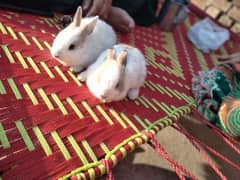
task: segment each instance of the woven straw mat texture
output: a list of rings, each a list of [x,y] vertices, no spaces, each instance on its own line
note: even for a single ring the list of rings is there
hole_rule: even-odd
[[[131,33],[127,35],[118,35],[118,40],[137,47],[145,54],[148,69],[146,82],[140,91],[140,97],[133,101],[126,99],[122,101],[102,105],[88,90],[85,84],[78,81],[75,74],[52,58],[49,51],[54,37],[61,29],[58,24],[56,19],[0,10],[0,173],[0,179],[53,179],[60,178],[65,179],[73,177],[92,179],[107,172],[101,160],[105,159],[113,167],[130,152],[150,139],[144,132],[155,134],[163,128],[172,124],[181,116],[191,112],[191,107],[195,106],[191,91],[191,80],[197,71],[213,67],[217,62],[216,56],[213,52],[209,55],[200,53],[187,39],[186,34],[190,26],[200,19],[191,13],[184,23],[176,28],[172,33],[162,32],[158,26],[146,27],[138,27]],[[234,46],[234,42],[230,41],[216,53],[225,54]]]

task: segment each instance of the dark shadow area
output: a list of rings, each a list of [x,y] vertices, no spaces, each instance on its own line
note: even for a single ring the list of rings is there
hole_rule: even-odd
[[[148,145],[143,145],[142,147],[137,149],[132,153],[131,153],[114,168],[112,173],[116,180],[156,180],[163,179],[172,180],[179,179],[174,171],[170,167],[167,161],[166,161],[161,157]],[[156,137],[159,142],[165,149],[169,156],[188,170],[192,175],[201,180],[216,180],[221,179],[210,166],[208,163],[184,136],[171,127],[167,127],[158,133]],[[238,165],[240,161],[240,156],[222,140],[222,138],[212,132],[210,128],[199,121],[193,115],[179,119],[182,126],[192,135],[196,137],[203,142]],[[238,180],[240,176],[240,172],[223,160],[202,148],[202,149],[221,172],[225,175],[227,179],[234,180]],[[105,180],[107,176],[103,176],[98,180]]]
[[[223,155],[224,156],[235,163],[239,165],[240,160],[240,156],[227,144],[225,143],[223,139],[212,131],[211,128],[201,122],[194,117],[194,113],[192,115],[181,118],[180,122],[189,133],[197,138],[204,143]],[[213,154],[207,151],[205,151],[209,157],[215,164],[219,169],[227,178],[228,179],[235,180],[239,179],[240,175],[240,171],[236,169],[220,158]],[[218,175],[216,175],[216,174],[206,161],[205,162],[207,163],[201,166],[201,168],[203,168],[205,173],[206,179],[219,179]],[[236,145],[239,149],[240,149],[240,147]]]
[[[134,159],[136,154],[139,153],[144,152],[144,149],[140,148],[139,148],[135,150],[135,151],[131,153],[116,166],[113,170],[113,175],[115,180],[151,180],[164,179],[177,180],[179,179],[175,172],[174,171],[170,171],[166,169],[146,164],[134,164]],[[106,174],[105,176],[98,178],[100,180],[105,180],[106,178]]]

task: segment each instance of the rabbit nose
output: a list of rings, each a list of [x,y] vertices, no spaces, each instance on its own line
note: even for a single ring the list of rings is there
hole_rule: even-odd
[[[100,97],[102,100],[106,99],[107,96],[104,94],[102,95],[100,95]]]
[[[54,58],[59,58],[59,56],[60,58],[59,53],[53,53]]]
[[[60,56],[60,52],[52,50],[51,53],[54,58],[58,58],[59,60]]]

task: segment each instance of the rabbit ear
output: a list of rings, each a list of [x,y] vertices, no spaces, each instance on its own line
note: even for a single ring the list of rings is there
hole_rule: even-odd
[[[114,59],[115,53],[116,52],[112,49],[108,49],[107,54],[107,59]]]
[[[127,51],[124,51],[120,52],[120,53],[117,58],[118,65],[119,63],[121,66],[125,64],[126,63],[127,55]]]
[[[73,19],[73,23],[75,27],[79,27],[81,23],[82,15],[82,10],[81,6],[79,6],[75,14]]]
[[[87,34],[91,34],[93,31],[99,18],[98,16],[94,16],[96,17],[92,18],[84,28],[84,30]]]

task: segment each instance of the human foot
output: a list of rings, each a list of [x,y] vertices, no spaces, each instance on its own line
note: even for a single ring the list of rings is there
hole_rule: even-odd
[[[129,33],[135,27],[135,23],[132,17],[124,10],[120,8],[116,7],[111,7],[108,17],[106,21],[111,25],[117,30],[124,33]]]

